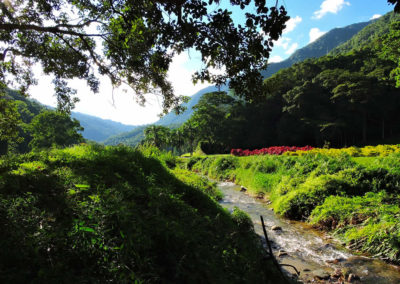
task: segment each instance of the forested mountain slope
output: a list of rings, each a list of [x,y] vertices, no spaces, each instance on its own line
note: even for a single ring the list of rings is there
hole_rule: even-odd
[[[132,125],[127,125],[117,122],[110,120],[103,119],[93,116],[76,112],[72,112],[70,117],[77,119],[84,128],[82,134],[84,138],[98,142],[105,140],[109,137],[124,132],[131,130],[136,127]],[[19,109],[21,116],[25,117],[25,123],[29,123],[31,119],[28,119],[27,115],[32,117],[38,114],[43,110],[52,109],[52,108],[44,105],[35,100],[27,98],[21,95],[16,91],[12,90],[8,90],[8,98],[13,100],[18,101]],[[27,110],[31,113],[29,115],[26,110]]]
[[[289,67],[295,63],[313,57],[319,57],[324,55],[334,48],[348,40],[373,21],[350,25],[342,28],[337,28],[330,31],[318,39],[316,41],[297,51],[291,56],[288,59],[278,63],[271,63],[268,68],[268,69],[262,72],[264,77],[269,77],[284,68]],[[171,112],[160,119],[160,120],[154,123],[157,125],[168,126],[172,124],[177,125],[182,124],[190,118],[193,113],[192,107],[197,104],[202,95],[206,93],[213,92],[218,90],[214,85],[201,90],[192,96],[188,103],[184,104],[187,109],[183,114],[177,115]],[[143,131],[145,127],[141,127],[128,132],[113,136],[103,142],[107,145],[116,145],[120,143],[128,145],[137,145],[144,137]],[[221,91],[227,90],[222,87]],[[382,20],[379,19],[377,22]]]
[[[349,40],[331,50],[330,55],[335,55],[351,51],[352,49],[356,49],[361,47],[366,44],[371,43],[375,39],[383,35],[388,33],[390,28],[390,23],[396,20],[400,20],[400,15],[390,12],[376,20],[372,21],[372,23],[364,28],[358,33]]]
[[[210,86],[201,90],[196,93],[190,98],[189,102],[183,104],[186,108],[186,109],[182,114],[178,115],[177,115],[173,112],[171,112],[164,116],[154,124],[158,125],[167,126],[173,124],[181,124],[185,122],[190,117],[193,112],[192,107],[197,104],[202,95],[206,93],[218,91],[218,88],[214,86]]]
[[[137,126],[122,124],[122,123],[85,114],[77,112],[72,112],[71,117],[77,119],[80,123],[84,130],[82,134],[84,138],[98,142],[100,142],[107,139],[108,137],[116,135],[120,133],[132,130]]]
[[[360,31],[365,27],[369,25],[373,21],[368,21],[370,22],[365,22],[353,24],[342,28],[336,28],[328,32],[315,41],[300,49],[295,52],[287,59],[283,61],[277,63],[273,63],[269,64],[267,69],[262,72],[262,75],[266,78],[271,76],[280,70],[291,66],[295,63],[297,63],[309,58],[317,58],[327,54],[333,49],[339,45],[343,44],[349,40]]]
[[[399,89],[395,87],[397,80],[395,71],[398,64],[398,47],[400,43],[398,32],[400,19],[392,23],[386,22],[390,30],[376,28],[380,30],[375,40],[366,41],[349,52],[308,59],[278,72],[264,81],[264,97],[257,102],[244,104],[238,100],[229,104],[227,109],[223,94],[220,100],[215,100],[217,93],[207,95],[201,98],[202,105],[182,127],[182,129],[192,129],[195,134],[187,143],[201,142],[203,153],[226,153],[235,148],[250,149],[257,149],[275,145],[301,145],[342,147],[351,145],[358,146],[376,144],[398,143],[400,136],[400,122],[398,114],[400,107]],[[383,21],[390,20],[390,17],[384,17]]]
[[[122,144],[130,146],[135,146],[139,144],[144,138],[144,129],[149,125],[141,125],[143,126],[138,126],[136,127],[132,130],[128,132],[124,132],[110,137],[102,142],[106,145],[115,145]]]

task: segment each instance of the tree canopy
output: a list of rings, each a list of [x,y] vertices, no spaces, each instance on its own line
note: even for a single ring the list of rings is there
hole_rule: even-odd
[[[64,147],[79,143],[84,141],[83,136],[78,132],[84,130],[76,119],[71,119],[70,116],[64,113],[52,111],[45,111],[34,117],[30,125],[31,134],[33,138],[29,145],[34,149],[48,148],[54,146],[59,146]]]
[[[69,110],[76,101],[72,98],[75,91],[68,87],[65,79],[85,79],[93,92],[99,92],[99,75],[105,75],[109,77],[113,86],[129,85],[137,95],[140,102],[144,102],[146,93],[162,94],[164,111],[177,107],[180,101],[167,77],[167,72],[173,56],[191,48],[200,51],[204,67],[193,75],[193,81],[207,80],[218,85],[226,83],[228,79],[230,86],[249,98],[262,78],[258,72],[265,67],[272,45],[272,41],[278,39],[289,17],[283,7],[278,7],[278,1],[274,2],[272,7],[268,8],[265,0],[231,0],[224,9],[219,0],[200,1],[196,0],[134,0],[102,0],[98,1],[80,0],[30,0],[26,1],[0,1],[0,80],[8,84],[14,81],[20,84],[21,90],[25,91],[35,80],[30,67],[34,63],[41,63],[45,74],[53,75],[56,94],[61,109]],[[236,5],[242,9],[246,19],[241,25],[233,22],[232,10]],[[209,73],[208,67],[225,67],[225,73],[217,75]]]

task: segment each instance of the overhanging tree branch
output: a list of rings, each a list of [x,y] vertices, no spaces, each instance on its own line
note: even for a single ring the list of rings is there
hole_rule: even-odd
[[[33,31],[56,34],[57,33],[70,35],[74,36],[93,37],[101,37],[105,35],[106,34],[90,34],[82,33],[70,30],[59,29],[59,26],[44,27],[35,25],[27,24],[22,24],[4,23],[0,23],[0,30],[2,30],[10,32],[17,30],[24,31],[29,31],[29,30]]]

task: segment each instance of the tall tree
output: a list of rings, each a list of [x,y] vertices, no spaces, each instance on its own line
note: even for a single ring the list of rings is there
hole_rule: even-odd
[[[34,117],[30,125],[31,134],[33,138],[29,145],[34,149],[48,148],[54,146],[59,146],[63,147],[72,145],[78,143],[85,141],[79,131],[84,131],[76,119],[71,119],[70,116],[64,113],[52,111],[45,111]]]
[[[0,155],[7,153],[10,142],[15,141],[13,142],[21,141],[18,138],[19,125],[21,121],[20,119],[20,115],[18,112],[17,104],[9,99],[10,98],[5,98],[5,93],[0,91]]]
[[[151,125],[144,130],[145,137],[144,142],[147,142],[152,144],[158,148],[160,148],[166,146],[169,141],[170,133],[170,129],[164,126],[152,125]]]
[[[8,75],[14,75],[14,80],[21,84],[21,90],[25,91],[34,81],[30,65],[37,62],[43,66],[44,73],[54,75],[55,90],[61,106],[67,108],[73,106],[74,101],[69,99],[75,94],[67,85],[64,79],[80,78],[86,80],[92,91],[97,92],[99,88],[99,74],[108,76],[114,86],[125,84],[132,88],[140,101],[144,102],[146,93],[160,93],[163,98],[164,111],[178,105],[179,99],[175,96],[171,85],[167,78],[167,71],[174,55],[191,48],[200,52],[205,67],[194,74],[194,80],[207,80],[219,85],[225,83],[228,78],[230,87],[240,90],[239,94],[250,96],[262,80],[259,71],[266,66],[273,40],[277,40],[285,27],[288,17],[284,8],[274,1],[272,7],[267,8],[267,1],[231,0],[225,9],[220,7],[220,0],[199,1],[195,0],[101,0],[97,1],[79,0],[30,0],[26,1],[0,1],[0,80],[5,82]],[[244,10],[245,24],[233,23],[232,11],[236,6]],[[221,67],[225,66],[225,73],[217,75],[209,73],[208,67]]]

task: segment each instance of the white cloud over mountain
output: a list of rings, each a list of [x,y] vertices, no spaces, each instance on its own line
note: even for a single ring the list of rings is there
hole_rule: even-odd
[[[380,18],[382,15],[378,14],[374,14],[370,19],[371,20]]]
[[[302,18],[299,16],[295,16],[297,17],[291,18],[286,22],[286,27],[283,32],[283,34],[289,33],[290,32],[294,30],[298,24],[302,22]]]
[[[326,33],[325,31],[322,31],[318,28],[312,28],[309,33],[309,39],[310,37],[309,43],[312,43],[313,42],[320,37]]]
[[[271,63],[275,63],[280,62],[284,59],[280,56],[278,55],[274,56],[271,56],[273,57],[269,58],[268,62]]]
[[[346,6],[350,6],[350,2],[348,2],[344,0],[324,0],[320,6],[320,10],[318,10],[314,12],[314,17],[312,18],[319,19],[320,19],[326,15],[326,14],[331,13],[336,14]]]
[[[285,51],[286,52],[284,53],[289,55],[293,53],[298,47],[298,43],[295,43],[291,44],[291,45],[289,49]]]

